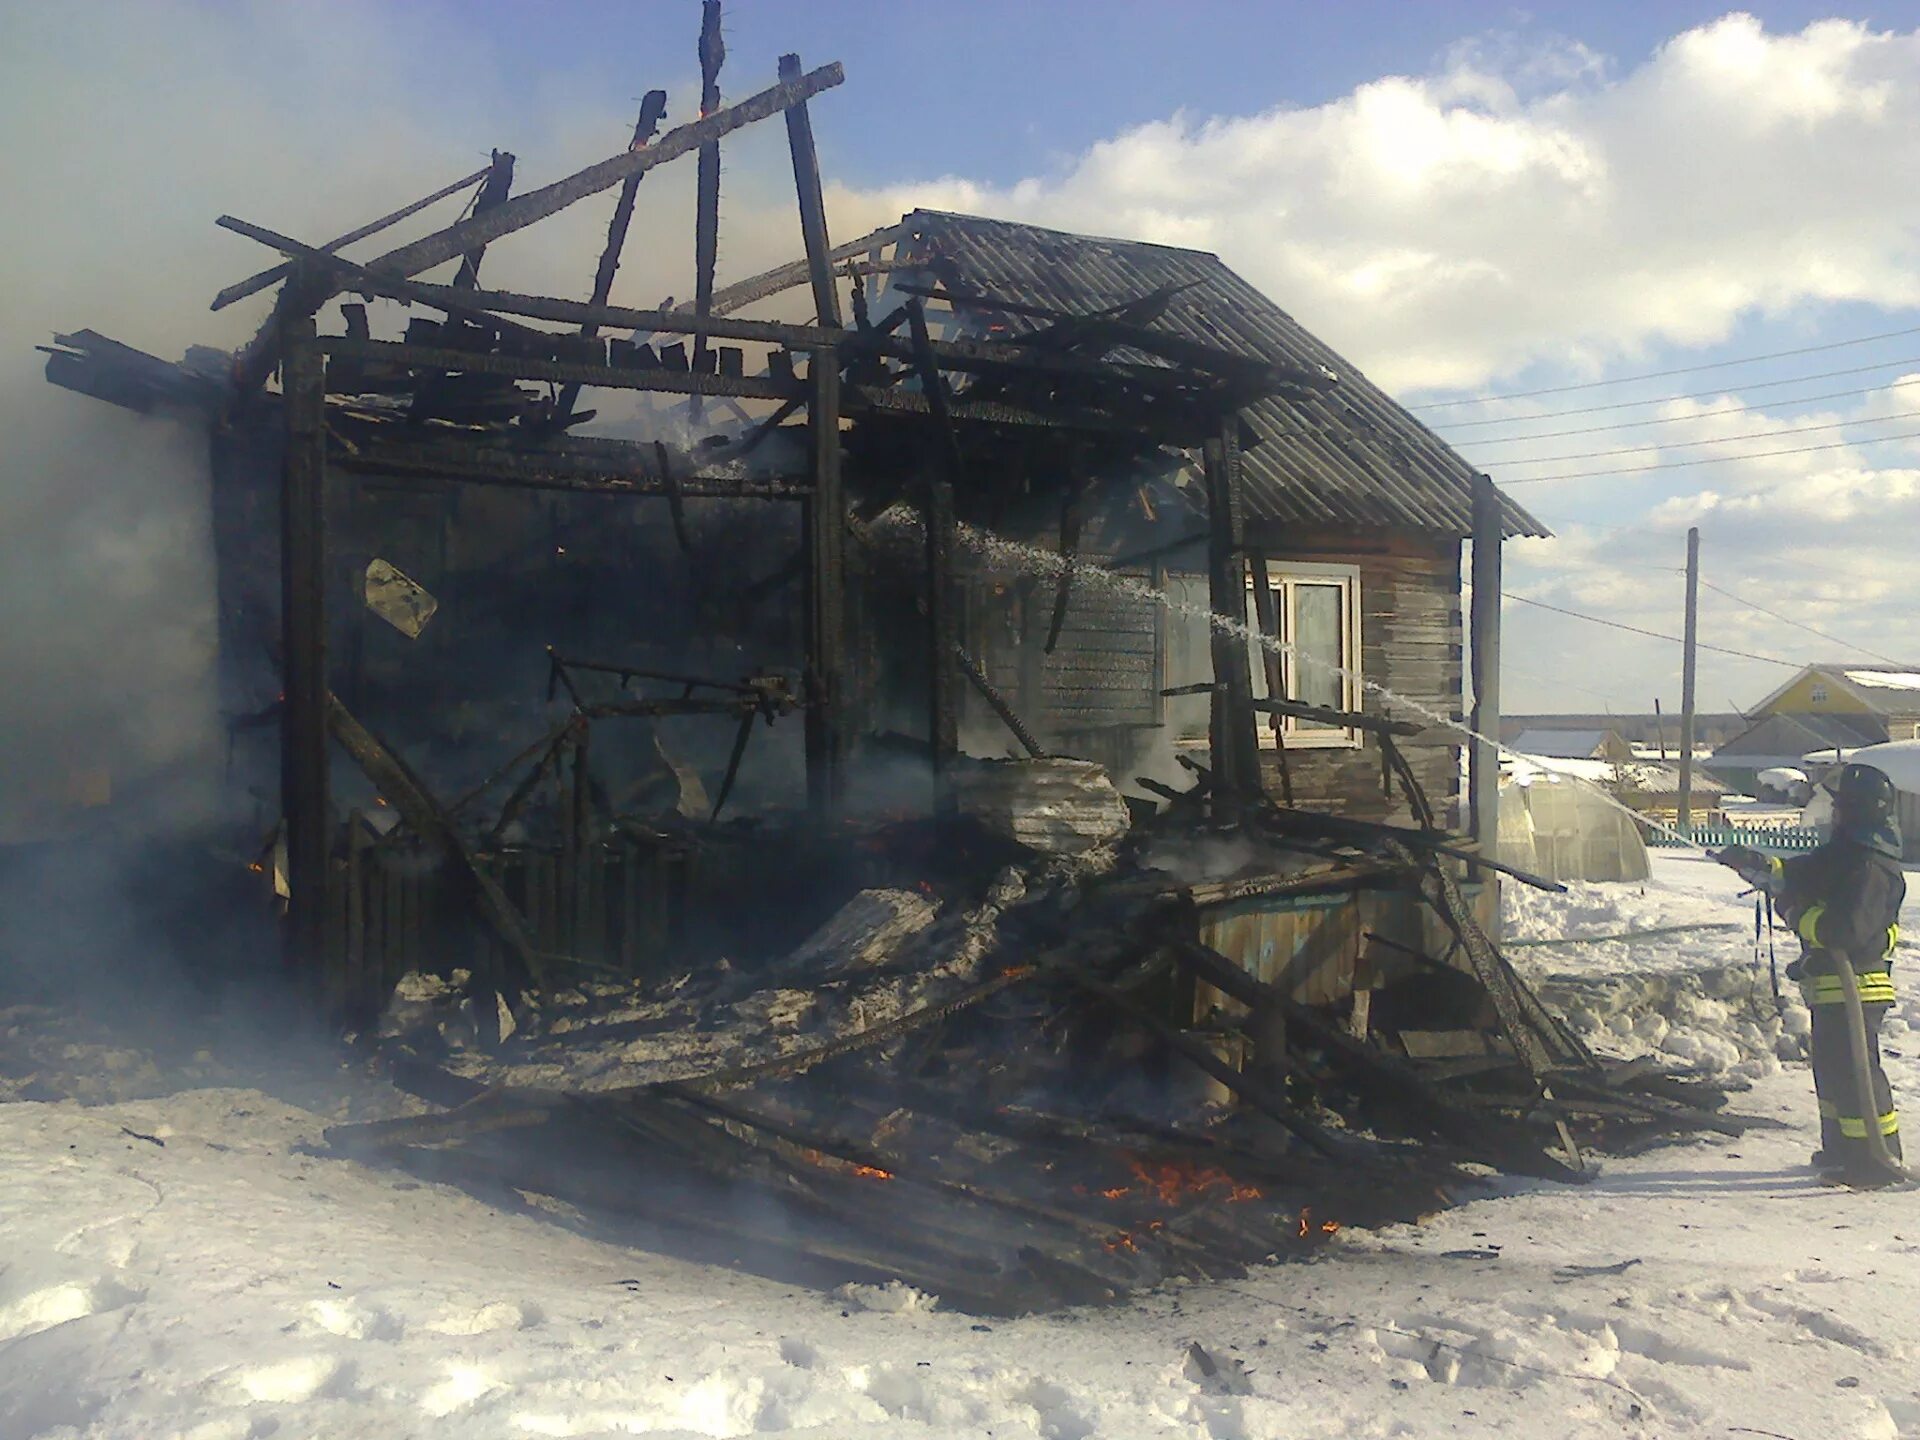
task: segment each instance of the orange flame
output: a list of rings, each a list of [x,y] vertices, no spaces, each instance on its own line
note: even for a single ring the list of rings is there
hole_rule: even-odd
[[[1262,1198],[1263,1192],[1257,1187],[1241,1183],[1224,1171],[1183,1159],[1153,1163],[1134,1157],[1129,1163],[1139,1181],[1159,1203],[1171,1207],[1196,1198],[1224,1198],[1231,1204]]]
[[[1138,1248],[1131,1235],[1125,1232],[1120,1232],[1104,1242],[1104,1247],[1107,1251],[1116,1253],[1120,1251],[1137,1252]]]
[[[1337,1233],[1341,1228],[1338,1222],[1330,1221],[1320,1222],[1316,1225],[1313,1221],[1311,1207],[1303,1207],[1299,1214],[1297,1234],[1299,1238],[1306,1239],[1315,1233],[1330,1236]]]
[[[890,1172],[880,1168],[862,1164],[853,1166],[854,1173],[861,1176],[885,1180],[891,1180],[896,1177]]]
[[[1118,1200],[1131,1193],[1131,1187],[1122,1186],[1106,1189],[1101,1192],[1104,1198],[1111,1200]]]

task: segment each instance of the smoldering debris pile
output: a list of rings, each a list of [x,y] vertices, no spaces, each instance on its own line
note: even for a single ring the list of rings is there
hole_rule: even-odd
[[[1454,888],[1434,859],[1413,856],[1398,833],[1277,834],[1278,811],[1219,833],[1196,832],[1174,815],[1093,848],[1069,816],[1054,816],[1064,855],[1033,852],[970,885],[907,883],[864,891],[786,958],[751,972],[715,967],[653,983],[592,982],[514,1007],[508,1039],[483,1049],[493,993],[410,980],[383,1021],[380,1060],[399,1084],[447,1108],[433,1115],[334,1128],[332,1151],[552,1211],[603,1233],[815,1283],[899,1280],[981,1314],[1107,1301],[1170,1276],[1227,1276],[1268,1257],[1308,1253],[1341,1227],[1409,1220],[1471,1194],[1491,1171],[1575,1179],[1583,1148],[1627,1146],[1701,1129],[1740,1134],[1718,1090],[1641,1067],[1609,1069],[1563,1033],[1445,892]],[[1396,885],[1428,884],[1461,933],[1461,952],[1417,967],[1481,998],[1460,1010],[1460,1043],[1425,1059],[1438,1008],[1423,998],[1418,1031],[1398,1031],[1392,1005],[1308,1005],[1202,943],[1199,910],[1223,894],[1343,894],[1390,873]],[[1219,998],[1197,1025],[1175,1024],[1199,993]]]

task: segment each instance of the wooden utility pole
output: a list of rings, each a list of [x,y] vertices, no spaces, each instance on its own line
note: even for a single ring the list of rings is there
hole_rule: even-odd
[[[1473,486],[1470,631],[1473,703],[1469,757],[1468,810],[1469,832],[1483,854],[1491,855],[1497,847],[1498,815],[1500,696],[1500,639],[1503,574],[1502,566],[1503,520],[1500,496],[1490,476],[1476,476]]]
[[[1679,783],[1677,807],[1677,827],[1684,834],[1691,834],[1692,785],[1695,736],[1695,698],[1699,555],[1699,529],[1693,526],[1687,533],[1686,586],[1682,686],[1682,710],[1679,749]]]

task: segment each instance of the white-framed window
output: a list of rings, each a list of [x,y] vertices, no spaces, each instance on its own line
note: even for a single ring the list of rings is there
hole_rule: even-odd
[[[1278,666],[1285,697],[1331,710],[1357,711],[1363,708],[1360,578],[1357,566],[1321,563],[1269,561],[1265,578],[1283,647]],[[1360,732],[1323,721],[1282,716],[1281,733],[1288,746],[1357,746],[1364,742]],[[1254,697],[1267,699],[1269,688],[1268,648],[1253,646],[1251,652]],[[1261,580],[1249,570],[1248,621],[1256,630],[1261,629],[1254,586]],[[1259,730],[1260,744],[1271,748],[1277,741],[1270,719],[1263,716]]]
[[[1827,687],[1823,684],[1817,683],[1810,688],[1810,703],[1817,705],[1827,704],[1829,697]]]
[[[1265,579],[1275,605],[1275,618],[1284,648],[1280,661],[1280,677],[1285,696],[1332,709],[1354,711],[1364,708],[1361,669],[1361,588],[1358,568],[1350,565],[1271,561]],[[1173,608],[1167,618],[1164,678],[1167,688],[1202,687],[1213,679],[1210,629],[1204,617],[1209,598],[1206,576],[1169,572],[1164,583]],[[1200,744],[1208,740],[1209,699],[1204,692],[1168,699],[1165,718],[1176,743]],[[1281,735],[1289,747],[1357,747],[1364,742],[1359,732],[1295,717],[1282,717]],[[1266,647],[1249,640],[1248,655],[1255,697],[1268,696]],[[1270,717],[1261,715],[1258,730],[1261,745],[1271,747],[1277,742]],[[1260,630],[1250,574],[1245,618],[1250,629]]]

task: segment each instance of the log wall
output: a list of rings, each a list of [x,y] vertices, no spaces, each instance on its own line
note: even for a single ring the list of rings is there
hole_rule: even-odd
[[[1397,531],[1312,531],[1292,528],[1250,532],[1249,544],[1264,549],[1271,562],[1304,561],[1355,565],[1359,569],[1363,678],[1451,718],[1463,709],[1463,636],[1459,540],[1449,536]],[[1286,752],[1296,806],[1360,818],[1412,822],[1403,798],[1384,796],[1379,748],[1369,743],[1361,748],[1291,748]],[[1401,741],[1401,747],[1442,822],[1457,825],[1460,781],[1459,736],[1439,727]],[[1360,708],[1417,721],[1427,717],[1368,688]],[[1270,794],[1280,795],[1279,758],[1273,750],[1262,748],[1263,779]]]

